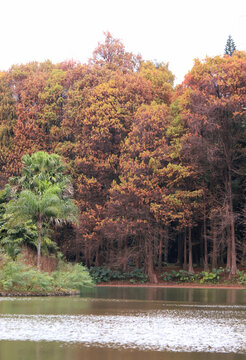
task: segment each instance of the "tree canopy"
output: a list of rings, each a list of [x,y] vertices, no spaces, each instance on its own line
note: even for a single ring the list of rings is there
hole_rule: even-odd
[[[15,66],[0,75],[0,185],[2,189],[9,180],[16,193],[8,206],[13,219],[28,218],[44,230],[44,224],[52,224],[66,219],[70,221],[59,232],[59,239],[53,237],[67,258],[73,261],[82,261],[88,266],[107,266],[126,270],[133,267],[144,268],[151,281],[155,281],[155,271],[167,262],[177,263],[193,272],[193,263],[206,268],[227,265],[232,274],[236,272],[238,264],[246,265],[245,166],[245,100],[246,52],[235,51],[235,43],[229,37],[225,55],[196,60],[181,85],[174,87],[174,76],[165,62],[145,61],[138,55],[126,50],[121,41],[106,32],[104,43],[99,43],[88,63],[82,64],[71,61],[55,64],[49,61]],[[73,196],[79,209],[79,223],[77,227],[71,225],[75,218],[69,218],[68,211]]]

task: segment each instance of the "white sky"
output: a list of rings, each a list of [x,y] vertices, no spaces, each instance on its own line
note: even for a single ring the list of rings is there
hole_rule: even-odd
[[[82,62],[87,62],[98,43],[104,41],[103,31],[110,31],[115,38],[120,38],[128,51],[141,54],[145,60],[154,60],[168,62],[171,69],[176,77],[176,83],[180,83],[185,75],[192,67],[194,58],[202,58],[223,54],[226,41],[229,34],[231,34],[239,50],[246,50],[246,0],[97,0],[0,0],[0,8],[1,14],[0,25],[1,43],[0,70],[7,70],[11,65],[30,62],[35,60],[40,62],[49,59],[54,63],[71,59]]]

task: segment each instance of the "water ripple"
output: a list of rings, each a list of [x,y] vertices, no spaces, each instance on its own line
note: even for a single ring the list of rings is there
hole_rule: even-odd
[[[220,310],[209,312],[205,309],[182,310],[169,310],[153,311],[125,316],[119,315],[65,315],[0,315],[0,340],[56,341],[70,343],[82,343],[89,345],[107,346],[117,348],[121,347],[126,348],[163,351],[206,352],[246,353],[246,319],[242,315],[243,311],[226,311]]]

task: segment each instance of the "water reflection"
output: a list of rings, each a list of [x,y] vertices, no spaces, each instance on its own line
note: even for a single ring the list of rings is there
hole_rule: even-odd
[[[207,289],[185,288],[167,288],[141,287],[137,288],[129,287],[124,287],[120,288],[114,287],[95,287],[97,288],[82,289],[81,294],[82,297],[97,298],[109,299],[136,300],[161,301],[170,302],[174,301],[176,302],[194,304],[218,304],[231,305],[246,304],[246,290],[226,289]]]
[[[199,351],[199,360],[238,360],[245,359],[246,349],[246,290],[191,289],[169,288],[122,288],[106,287],[84,290],[82,297],[38,298],[0,298],[0,359],[39,360],[97,359],[104,360],[151,360],[190,360],[197,359]]]
[[[121,349],[121,350],[106,348],[88,347],[78,344],[65,345],[54,342],[49,343],[45,342],[36,343],[34,342],[4,342],[0,342],[0,359],[3,360],[80,360],[157,360],[197,360],[199,357],[199,360],[245,360],[245,354],[229,354],[207,353],[185,353],[145,351],[131,350]]]

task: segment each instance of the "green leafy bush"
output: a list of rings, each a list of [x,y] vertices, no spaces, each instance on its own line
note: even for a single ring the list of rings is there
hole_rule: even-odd
[[[165,281],[166,282],[170,282],[174,281],[174,278],[172,273],[168,272],[163,272],[165,273],[161,274],[161,279]]]
[[[4,291],[24,293],[28,292],[29,293],[41,294],[46,293],[55,293],[64,290],[71,290],[75,289],[80,290],[81,287],[86,286],[92,286],[93,282],[86,268],[78,264],[75,265],[62,263],[62,264],[58,270],[50,274],[46,272],[40,271],[24,264],[20,261],[14,261],[6,255],[1,254],[0,259],[0,290]]]
[[[132,270],[128,272],[124,272],[119,270],[112,270],[108,268],[100,267],[91,267],[89,271],[92,278],[95,282],[96,283],[106,282],[115,280],[116,281],[124,280],[128,280],[133,283],[136,282],[144,283],[148,280],[148,276],[144,273],[143,269],[135,268]]]
[[[111,271],[109,268],[97,267],[91,267],[89,270],[90,275],[95,282],[96,283],[106,282],[111,280]]]
[[[177,271],[173,270],[170,272],[164,272],[161,276],[162,279],[167,282],[192,282],[196,279],[196,275],[192,274],[194,273],[189,273],[188,271],[184,270],[179,270]]]
[[[161,279],[167,282],[176,282],[180,283],[187,282],[195,282],[199,281],[201,284],[206,283],[216,283],[221,281],[222,279],[222,275],[224,275],[225,274],[227,270],[222,268],[218,268],[220,269],[214,269],[210,272],[211,271],[205,271],[194,273],[189,273],[189,272],[185,270],[181,270],[177,271],[173,270],[170,272],[165,272],[161,275]]]
[[[54,283],[52,278],[49,274],[44,272],[40,272],[35,269],[29,267],[20,262],[16,261],[9,260],[1,267],[0,282],[0,286],[4,291],[8,291],[25,292],[25,291],[36,292],[38,293],[43,291],[48,292],[52,291],[54,287]]]
[[[144,273],[143,269],[135,268],[133,270],[128,273],[125,273],[129,280],[134,283],[134,282],[138,282],[143,283],[149,280],[147,274]]]
[[[54,285],[59,288],[68,289],[79,289],[84,286],[92,286],[93,284],[92,280],[87,269],[83,266],[79,264],[71,265],[73,264],[63,264],[63,266],[59,268],[60,269],[56,271],[51,274],[51,275],[54,281]]]
[[[201,276],[202,274],[200,281],[201,284],[206,283],[217,283],[221,281],[221,275],[225,273],[226,271],[227,270],[222,268],[216,269],[212,269],[212,272],[206,271],[201,272]]]
[[[242,285],[246,285],[246,272],[238,270],[237,273],[237,281]]]

